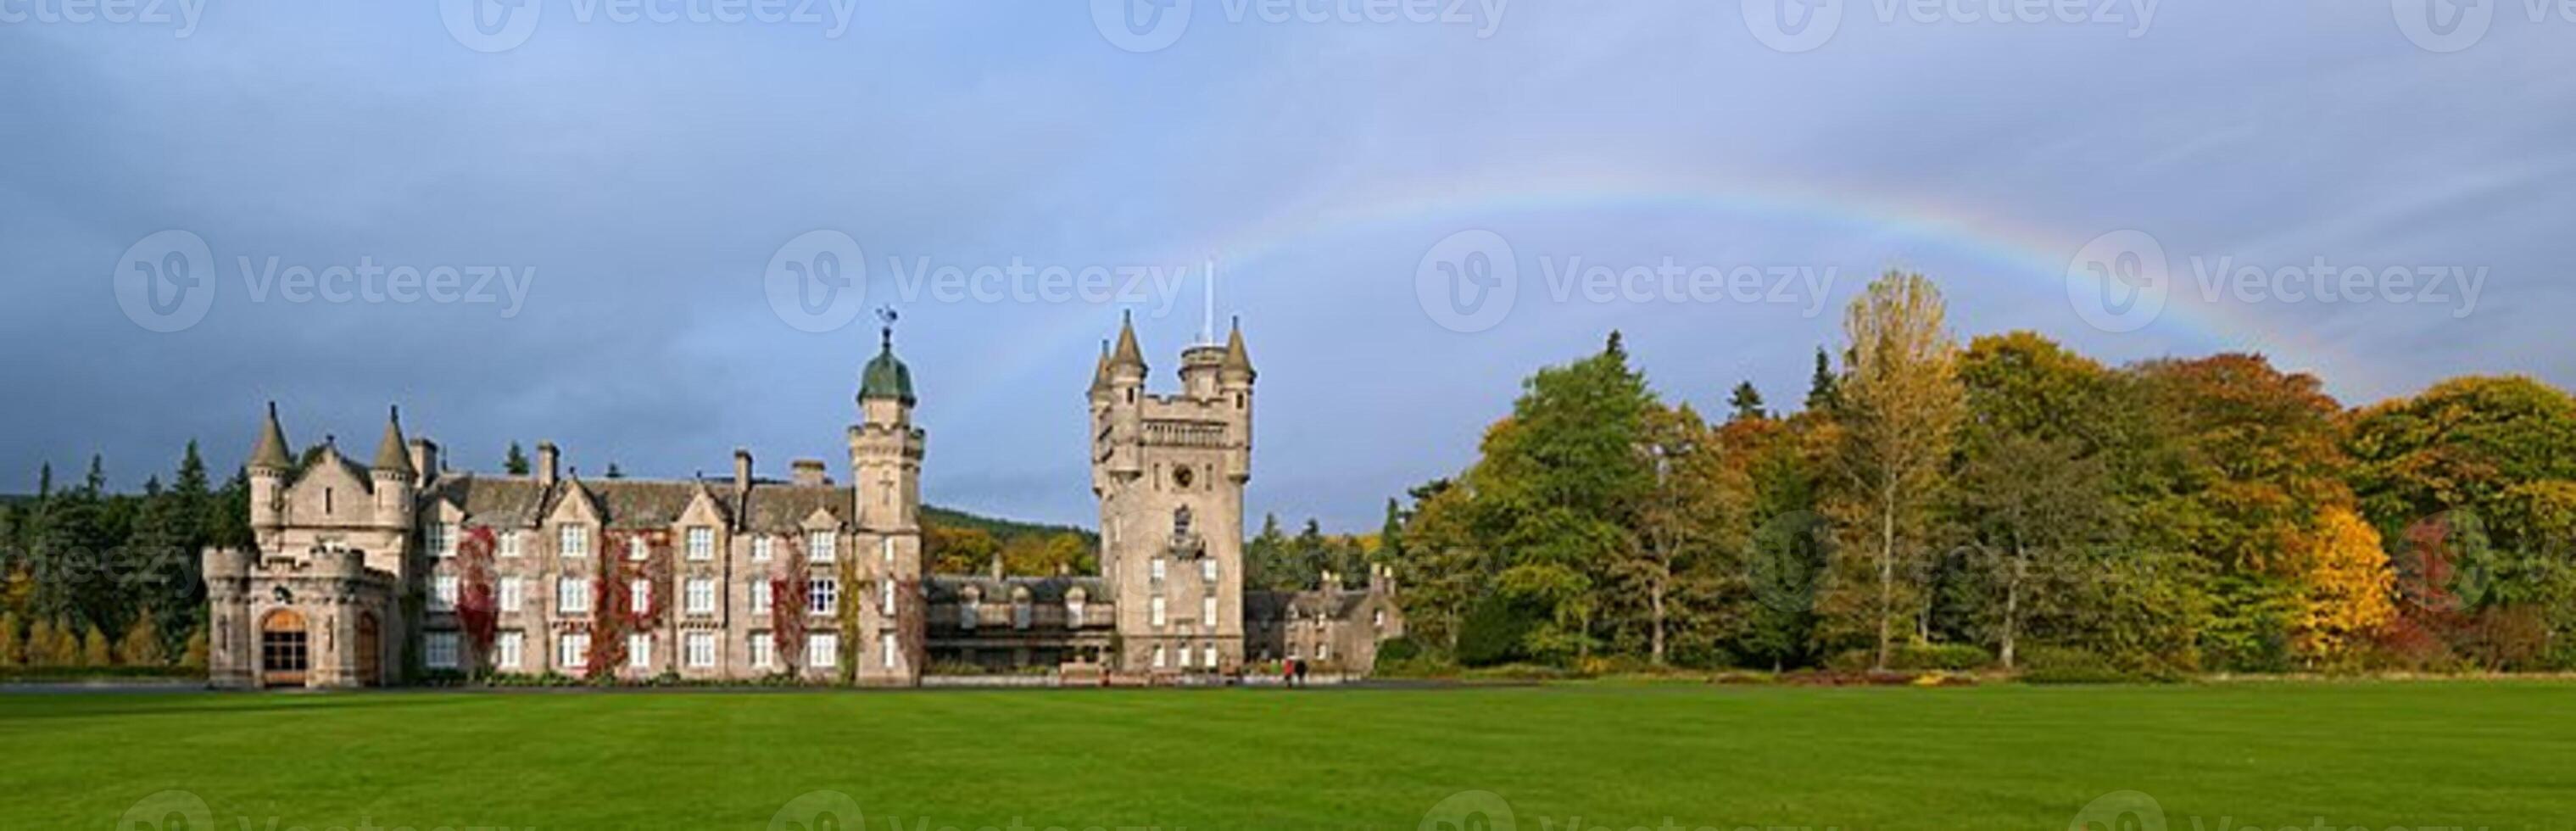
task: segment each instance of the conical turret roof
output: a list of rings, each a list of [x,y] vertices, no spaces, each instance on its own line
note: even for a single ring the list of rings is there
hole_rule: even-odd
[[[1238,318],[1233,325],[1226,344],[1226,350],[1222,368],[1229,371],[1238,371],[1248,375],[1255,373],[1248,354]]]
[[[1132,325],[1132,312],[1122,314],[1122,324],[1110,362],[1111,367],[1135,367],[1141,371],[1147,366],[1145,362]]]
[[[247,464],[254,468],[269,468],[282,470],[292,467],[292,461],[286,449],[287,445],[277,414],[276,404],[272,401],[268,403],[265,419]]]
[[[398,407],[389,412],[389,419],[372,464],[374,470],[401,474],[407,476],[417,476],[418,472],[412,465],[400,427]]]

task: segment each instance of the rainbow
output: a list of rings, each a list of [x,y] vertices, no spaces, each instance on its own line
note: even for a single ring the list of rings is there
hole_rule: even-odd
[[[1603,210],[1666,209],[1679,213],[1757,217],[1768,222],[1794,222],[1820,230],[1840,230],[1889,241],[1889,249],[1924,248],[1957,256],[1990,271],[1979,275],[1933,274],[1949,281],[1981,276],[2024,287],[2036,299],[2065,304],[2068,261],[2094,237],[2117,228],[2045,229],[1986,209],[1864,189],[1829,189],[1749,177],[1698,177],[1660,173],[1649,175],[1587,173],[1559,176],[1516,175],[1409,183],[1292,206],[1213,238],[1172,243],[1144,262],[1196,262],[1213,256],[1225,280],[1262,279],[1262,264],[1283,253],[1323,246],[1340,239],[1413,231],[1424,225],[1465,230],[1506,217]],[[2343,383],[2370,389],[2372,379],[2347,376],[2370,366],[2368,361],[2325,361],[2336,353],[2309,333],[2289,333],[2236,304],[2203,302],[2180,252],[2173,252],[2166,311],[2138,335],[2155,338],[2165,354],[2194,355],[2225,351],[2256,351],[2271,355],[2289,370],[2332,365]],[[1076,344],[1086,350],[1114,324],[1107,314],[1093,318],[1073,316],[1032,342]],[[1045,369],[1087,365],[1049,356]]]

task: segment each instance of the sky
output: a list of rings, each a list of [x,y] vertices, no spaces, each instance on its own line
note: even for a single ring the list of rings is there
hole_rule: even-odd
[[[2576,385],[2569,228],[2576,188],[2576,12],[2511,0],[2297,0],[2242,2],[1307,0],[943,0],[463,0],[394,4],[280,0],[0,1],[0,352],[0,491],[32,492],[42,463],[69,479],[97,452],[120,489],[167,470],[192,437],[224,469],[246,456],[264,403],[276,401],[291,439],[371,450],[390,404],[462,469],[496,470],[507,444],[555,441],[584,475],[726,475],[736,446],[777,477],[798,457],[842,461],[860,368],[878,349],[873,308],[892,307],[929,436],[926,500],[1015,518],[1089,524],[1084,394],[1099,345],[1132,312],[1158,387],[1172,389],[1180,349],[1238,317],[1260,374],[1250,512],[1370,531],[1391,495],[1462,468],[1533,369],[1590,354],[1614,328],[1660,394],[1713,411],[1742,379],[1783,405],[1801,398],[1815,348],[1837,341],[1842,307],[1889,268],[1937,279],[1959,335],[2032,329],[2109,362],[2258,350],[2359,406],[2461,374],[2520,373]]]

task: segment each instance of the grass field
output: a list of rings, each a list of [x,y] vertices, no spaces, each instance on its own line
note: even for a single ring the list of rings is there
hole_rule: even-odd
[[[2561,682],[2415,682],[2077,688],[1841,689],[1604,684],[1469,689],[766,693],[0,694],[0,828],[141,828],[127,814],[155,793],[178,789],[205,802],[217,828],[664,827],[768,828],[802,794],[836,790],[863,809],[866,829],[1011,828],[1419,828],[1433,810],[1482,809],[1465,831],[1733,827],[2064,829],[2088,803],[2117,790],[2151,795],[2170,829],[2416,827],[2569,828],[2576,820],[2576,684]],[[167,794],[148,803],[156,810],[188,802]],[[806,796],[789,815],[832,797]]]

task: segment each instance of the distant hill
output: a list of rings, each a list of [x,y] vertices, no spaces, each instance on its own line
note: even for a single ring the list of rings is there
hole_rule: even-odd
[[[957,509],[925,504],[921,508],[924,523],[950,528],[981,529],[999,541],[1022,535],[1052,535],[1066,533],[1076,534],[1093,544],[1097,544],[1097,533],[1091,529],[1061,525],[1033,523],[984,516]]]

